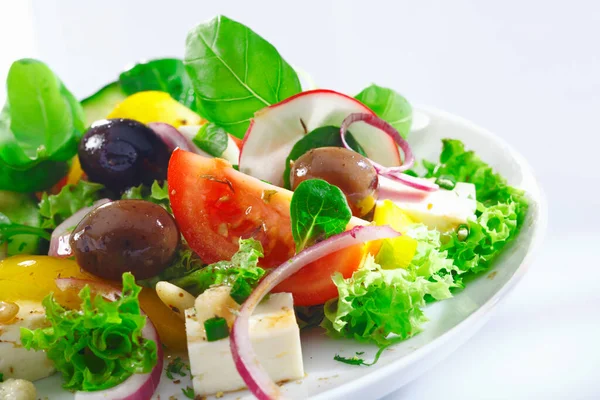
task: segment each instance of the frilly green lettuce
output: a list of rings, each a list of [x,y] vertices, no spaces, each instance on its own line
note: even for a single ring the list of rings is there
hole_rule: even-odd
[[[68,390],[93,391],[108,389],[121,383],[133,374],[149,373],[157,362],[157,348],[160,344],[142,337],[142,330],[147,322],[147,317],[142,315],[138,298],[141,288],[135,284],[133,275],[126,273],[123,277],[123,286],[122,297],[115,301],[109,301],[100,296],[93,296],[88,285],[78,294],[82,301],[81,310],[67,310],[57,303],[51,293],[42,301],[50,327],[33,330],[21,328],[21,342],[26,349],[45,350],[49,359],[53,361],[57,370],[62,373],[64,381],[63,387]]]

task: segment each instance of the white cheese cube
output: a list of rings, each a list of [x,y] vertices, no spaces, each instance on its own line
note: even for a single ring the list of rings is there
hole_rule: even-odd
[[[445,232],[456,228],[458,225],[466,223],[469,219],[474,218],[477,204],[475,186],[470,183],[466,183],[458,182],[453,190],[440,189],[434,192],[427,193],[408,188],[406,199],[395,200],[394,203],[416,222],[423,223],[431,229],[435,229],[441,232]]]
[[[304,376],[299,330],[294,313],[292,296],[288,293],[273,294],[259,305],[250,319],[250,338],[258,359],[269,375],[276,382],[300,379]],[[203,322],[199,320],[196,310],[193,308],[186,310],[186,328],[189,354],[194,391],[197,396],[203,396],[220,392],[233,391],[245,388],[245,384],[236,370],[230,349],[230,337],[212,342],[206,341]],[[210,310],[202,310],[202,315],[210,314]],[[196,303],[196,308],[203,305]],[[213,302],[209,307],[215,307]],[[212,316],[218,315],[212,312]]]
[[[22,347],[20,339],[20,328],[23,327],[30,329],[35,329],[45,327],[48,325],[43,307],[40,303],[30,302],[19,302],[20,309],[14,320],[6,324],[0,324],[0,373],[3,374],[5,379],[11,378],[24,379],[29,381],[33,381],[47,377],[55,372],[53,364],[46,356],[44,351],[27,350]]]

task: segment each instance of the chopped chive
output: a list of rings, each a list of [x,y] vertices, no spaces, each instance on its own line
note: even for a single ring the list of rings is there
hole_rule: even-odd
[[[206,333],[207,341],[211,342],[226,338],[229,336],[229,331],[228,327],[227,322],[224,318],[219,317],[215,317],[209,319],[204,322],[204,326]]]
[[[243,279],[236,279],[233,284],[231,288],[230,295],[238,304],[242,305],[250,295],[253,289],[247,281]]]
[[[456,185],[456,181],[454,177],[449,175],[442,175],[436,179],[435,183],[441,187],[442,188],[448,190],[453,190]]]

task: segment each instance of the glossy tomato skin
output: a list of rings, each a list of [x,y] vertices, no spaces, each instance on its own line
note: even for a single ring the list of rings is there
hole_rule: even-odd
[[[259,263],[265,268],[276,268],[295,254],[295,244],[292,236],[289,210],[292,192],[266,183],[237,171],[225,160],[208,158],[178,149],[173,152],[168,169],[168,181],[171,205],[179,228],[191,248],[207,263],[230,259],[238,249],[239,238],[253,238],[260,241],[264,250],[264,256]],[[340,272],[347,278],[359,267],[367,251],[367,246],[359,245],[331,254],[306,266],[296,274],[280,284],[274,291],[292,293],[295,304],[304,306],[322,304],[328,300],[337,297],[337,289],[330,278],[333,273]]]

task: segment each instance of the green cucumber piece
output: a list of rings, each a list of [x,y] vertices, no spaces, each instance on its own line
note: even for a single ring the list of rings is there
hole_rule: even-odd
[[[33,227],[41,227],[41,217],[36,203],[31,195],[6,191],[0,191],[0,212],[7,216],[12,222]],[[8,256],[20,254],[38,254],[40,246],[40,240],[39,236],[33,235],[15,235],[9,239],[7,251]]]
[[[94,94],[81,101],[82,106],[86,117],[86,123],[88,127],[94,122],[98,120],[105,119],[115,107],[127,97],[127,96],[122,89],[120,82],[112,82],[102,88]]]

